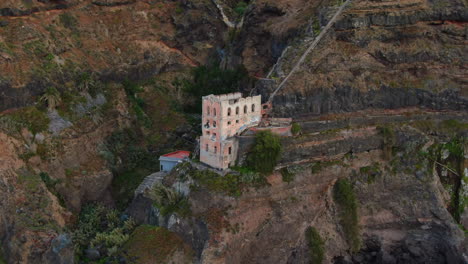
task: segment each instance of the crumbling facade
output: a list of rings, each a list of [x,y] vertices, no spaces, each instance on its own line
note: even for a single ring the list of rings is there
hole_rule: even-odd
[[[256,126],[260,123],[262,114],[261,103],[261,95],[243,98],[241,92],[221,95],[210,95],[202,97],[202,135],[200,138],[200,161],[215,168],[222,169],[235,165],[238,147],[238,143],[235,137],[250,127]]]

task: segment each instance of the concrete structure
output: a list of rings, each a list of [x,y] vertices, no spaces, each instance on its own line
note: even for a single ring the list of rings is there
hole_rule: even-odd
[[[172,170],[176,165],[182,162],[186,159],[188,159],[190,155],[190,151],[177,151],[170,153],[160,156],[159,160],[160,162],[160,171],[168,172]]]
[[[247,129],[256,126],[260,123],[262,114],[261,95],[257,96],[242,98],[241,92],[221,95],[210,95],[202,97],[202,104],[203,108],[202,112],[202,135],[200,138],[200,161],[215,168],[222,169],[235,165],[238,147],[238,143],[235,137]]]

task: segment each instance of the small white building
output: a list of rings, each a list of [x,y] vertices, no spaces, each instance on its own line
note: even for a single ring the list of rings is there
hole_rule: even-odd
[[[160,171],[170,172],[176,165],[183,162],[183,161],[188,159],[190,155],[190,151],[176,151],[160,156],[159,160],[160,162]]]

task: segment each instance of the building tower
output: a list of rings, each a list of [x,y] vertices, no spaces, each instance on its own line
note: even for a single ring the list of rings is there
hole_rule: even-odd
[[[238,143],[235,137],[250,127],[257,126],[261,120],[261,95],[243,98],[241,92],[221,95],[210,95],[202,97],[202,135],[200,138],[200,161],[215,168],[222,169],[226,169],[231,166],[235,165],[238,147]]]

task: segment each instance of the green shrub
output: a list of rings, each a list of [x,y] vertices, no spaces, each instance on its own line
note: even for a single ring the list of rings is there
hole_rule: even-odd
[[[301,131],[301,127],[299,123],[293,122],[295,123],[292,123],[291,131],[293,135],[298,135]]]
[[[46,46],[45,42],[40,40],[34,40],[27,43],[23,44],[23,48],[26,54],[27,53],[29,55],[34,55],[41,58],[45,58],[49,53]]]
[[[212,191],[225,193],[225,194],[237,197],[241,195],[240,175],[233,174],[229,174],[222,176],[216,173],[209,170],[192,170],[189,175],[195,180],[205,186]]]
[[[61,24],[65,27],[69,29],[76,29],[76,27],[78,23],[77,19],[72,15],[68,13],[63,13],[59,15],[59,19]]]
[[[153,200],[155,205],[160,211],[163,216],[166,216],[176,212],[180,216],[185,217],[189,216],[191,212],[190,208],[190,204],[187,198],[180,193],[173,189],[165,186],[161,184],[156,184],[151,191],[150,195]]]
[[[290,172],[287,167],[285,167],[280,170],[282,177],[283,182],[285,182],[289,183],[293,181],[295,176],[294,173]]]
[[[324,242],[317,230],[313,227],[308,227],[306,230],[305,234],[307,245],[308,245],[311,263],[315,264],[319,264],[323,262],[324,256]]]
[[[238,175],[241,187],[254,187],[258,188],[264,186],[268,184],[265,177],[261,174],[257,172],[256,172],[250,168],[246,167],[234,166],[235,167],[231,167],[231,169],[240,173],[240,175]]]
[[[256,136],[254,145],[248,155],[247,160],[248,167],[255,171],[265,175],[271,173],[274,169],[280,157],[282,146],[280,141],[280,137],[267,130],[268,131],[260,131]]]
[[[321,30],[320,23],[319,19],[314,19],[313,21],[312,28],[315,36],[318,36],[320,34]]]
[[[47,174],[49,173],[41,172],[40,171],[39,175],[42,180],[49,189],[54,188],[55,186],[59,181],[60,180],[49,178],[51,177]]]
[[[117,211],[108,209],[101,205],[89,204],[83,207],[80,213],[79,218],[72,235],[73,240],[78,258],[83,259],[84,254],[84,250],[90,247],[98,249],[101,253],[102,259],[106,259],[108,257],[117,253],[117,249],[127,241],[131,232],[132,232],[135,227],[133,219],[121,220]]]
[[[58,90],[54,87],[48,87],[45,91],[43,95],[40,97],[40,101],[46,103],[47,107],[50,109],[54,109],[60,104],[62,100],[61,95]]]
[[[111,168],[116,171],[129,171],[142,168],[154,171],[158,169],[158,164],[157,157],[148,152],[146,148],[142,146],[140,142],[143,136],[134,130],[128,128],[128,129],[119,130],[112,133],[106,140],[102,151]],[[119,159],[122,162],[118,162]]]
[[[358,220],[358,216],[357,212],[358,204],[353,188],[350,182],[346,179],[340,179],[335,183],[334,188],[333,197],[338,206],[339,210],[339,220],[344,232],[345,237],[352,252],[356,252],[360,249],[361,243],[359,233]]]
[[[20,133],[22,128],[27,128],[31,133],[36,134],[47,130],[50,121],[47,115],[34,106],[23,108],[11,114],[5,115],[0,117],[8,128],[6,130],[11,133]]]
[[[145,112],[144,109],[145,105],[145,101],[142,98],[138,97],[138,93],[140,93],[144,91],[144,90],[141,86],[134,82],[127,80],[126,79],[123,83],[124,89],[132,105],[132,108],[136,116],[138,121],[145,127],[147,128],[151,128],[153,124],[151,120]]]
[[[247,3],[243,1],[239,1],[235,7],[234,10],[238,16],[243,16],[248,6],[248,3]]]
[[[380,164],[376,162],[369,166],[361,167],[360,169],[360,173],[366,176],[367,176],[367,183],[370,184],[374,182],[376,177],[381,174]]]

